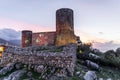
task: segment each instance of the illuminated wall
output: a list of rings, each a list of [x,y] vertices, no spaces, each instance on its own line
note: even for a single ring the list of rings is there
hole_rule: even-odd
[[[54,43],[58,46],[62,45],[66,45],[70,43],[76,43],[76,38],[74,34],[74,29],[73,14],[73,10],[67,8],[63,8],[56,11],[56,36],[57,34],[56,39],[56,43]]]
[[[40,46],[53,45],[55,44],[55,40],[56,34],[55,32],[40,32],[38,33],[33,33],[32,38],[32,45],[35,46]]]

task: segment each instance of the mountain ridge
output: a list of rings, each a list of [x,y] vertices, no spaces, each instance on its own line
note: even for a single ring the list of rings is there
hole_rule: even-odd
[[[16,46],[20,46],[21,44],[21,40],[12,40],[8,41],[1,38],[0,39],[0,44],[6,44]]]

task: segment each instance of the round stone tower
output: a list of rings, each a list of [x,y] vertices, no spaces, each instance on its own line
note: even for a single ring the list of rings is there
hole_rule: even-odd
[[[56,11],[56,39],[55,43],[57,46],[64,45],[71,43],[75,43],[76,41],[74,33],[74,27],[73,14],[73,10],[72,10],[68,8],[62,8]]]
[[[32,31],[27,30],[23,30],[25,31],[22,31],[22,47],[27,47],[32,46]]]

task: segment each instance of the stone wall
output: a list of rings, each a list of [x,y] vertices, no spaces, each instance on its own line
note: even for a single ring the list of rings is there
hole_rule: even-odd
[[[32,45],[35,46],[44,46],[49,45],[47,46],[52,45],[54,45],[55,44],[56,32],[41,32],[37,33],[33,33],[32,36]]]
[[[9,47],[3,52],[2,61],[1,59],[1,64],[5,66],[6,64],[14,62],[17,63],[15,62],[20,62],[24,64],[42,65],[45,65],[43,66],[47,65],[56,67],[63,68],[67,69],[71,75],[73,75],[75,62],[76,58],[76,45],[74,44],[68,44],[70,45],[57,47],[53,46],[39,47],[31,47],[21,48]]]
[[[56,31],[50,32],[44,32],[32,33],[32,31],[30,31],[26,30],[22,31],[22,47],[37,46],[44,46],[48,45],[46,46],[53,45],[59,46],[66,45],[72,43],[76,43],[76,35],[74,33],[74,19],[73,10],[68,8],[60,8],[62,9],[58,9],[56,12]]]

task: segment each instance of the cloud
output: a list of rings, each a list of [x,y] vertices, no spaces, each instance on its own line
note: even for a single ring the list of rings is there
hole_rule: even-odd
[[[118,43],[113,42],[115,41],[110,41],[102,43],[100,42],[94,42],[93,44],[93,48],[96,48],[103,52],[104,52],[108,50],[112,50],[110,49],[114,50],[118,48],[119,46],[120,48],[120,44]]]
[[[84,42],[97,42],[95,41],[99,42],[103,42],[102,43],[109,41],[104,38],[100,38],[99,36],[96,36],[92,34],[82,31],[76,28],[75,31],[76,31],[75,34],[79,36],[80,36],[81,41]]]
[[[114,39],[113,35],[111,39],[107,39],[106,37],[106,39],[101,37],[100,39],[100,36],[96,36],[92,34],[82,31],[78,29],[76,29],[76,35],[80,36],[80,38],[83,43],[90,42],[91,42],[93,46],[91,47],[99,49],[100,51],[105,52],[105,51],[113,49],[114,50],[119,47],[120,47],[120,39],[115,39],[117,38]],[[100,35],[104,35],[104,33],[103,32],[99,32]]]
[[[101,35],[105,33],[101,32],[99,32],[100,35],[101,33]]]
[[[21,38],[21,32],[19,31],[15,31],[14,29],[4,28],[5,29],[0,29],[0,38],[10,41],[8,40],[20,40]]]

